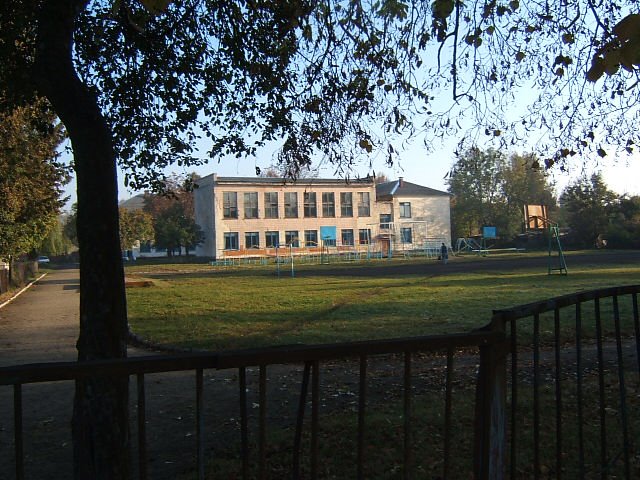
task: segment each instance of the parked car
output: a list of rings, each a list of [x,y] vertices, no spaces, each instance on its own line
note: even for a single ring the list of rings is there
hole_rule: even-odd
[[[45,264],[50,263],[50,261],[49,257],[45,256],[39,256],[37,260],[39,264]]]

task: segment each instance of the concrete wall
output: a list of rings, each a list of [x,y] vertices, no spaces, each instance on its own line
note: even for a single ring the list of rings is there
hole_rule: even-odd
[[[205,239],[204,243],[196,247],[195,253],[197,256],[216,257],[216,250],[215,237],[213,234],[215,228],[214,203],[214,183],[216,178],[216,174],[211,174],[196,181],[198,188],[194,189],[194,211],[195,221],[201,228],[205,235]]]
[[[446,245],[451,246],[450,198],[449,196],[433,196],[429,197],[397,197],[393,199],[394,211],[394,219],[396,228],[414,226],[413,244],[417,245],[422,245],[427,238],[435,238],[442,239]],[[411,218],[400,218],[400,203],[408,201],[411,205]]]

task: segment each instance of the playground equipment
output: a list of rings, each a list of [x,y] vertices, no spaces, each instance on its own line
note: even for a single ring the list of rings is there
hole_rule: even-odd
[[[548,218],[548,211],[546,205],[524,205],[525,227],[527,231],[547,230],[548,234],[548,274],[551,275],[554,271],[564,275],[568,274],[566,262],[561,243],[560,236],[559,225]],[[555,259],[554,252],[558,253]]]
[[[488,253],[488,249],[486,245],[484,237],[480,237],[479,241],[473,237],[459,237],[456,242],[456,254],[467,252],[475,253],[479,255],[484,255]]]

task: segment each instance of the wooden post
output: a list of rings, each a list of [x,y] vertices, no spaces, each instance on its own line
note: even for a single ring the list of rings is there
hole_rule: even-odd
[[[479,480],[500,480],[504,478],[505,471],[506,449],[506,355],[509,347],[504,339],[496,343],[480,347],[480,367],[478,375],[476,390],[474,448],[474,477]],[[492,329],[504,332],[504,322],[498,322],[500,327],[496,328],[494,322]]]

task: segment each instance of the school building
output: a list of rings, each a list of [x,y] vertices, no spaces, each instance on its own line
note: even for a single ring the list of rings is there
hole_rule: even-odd
[[[329,254],[372,254],[386,256],[401,252],[418,252],[442,244],[451,245],[450,212],[450,194],[408,182],[403,179],[377,184],[370,178],[355,180],[304,178],[293,181],[288,179],[263,177],[222,177],[212,174],[196,181],[198,187],[194,191],[195,220],[205,234],[205,242],[196,248],[196,255],[216,259],[286,255],[303,255],[321,252]]]

